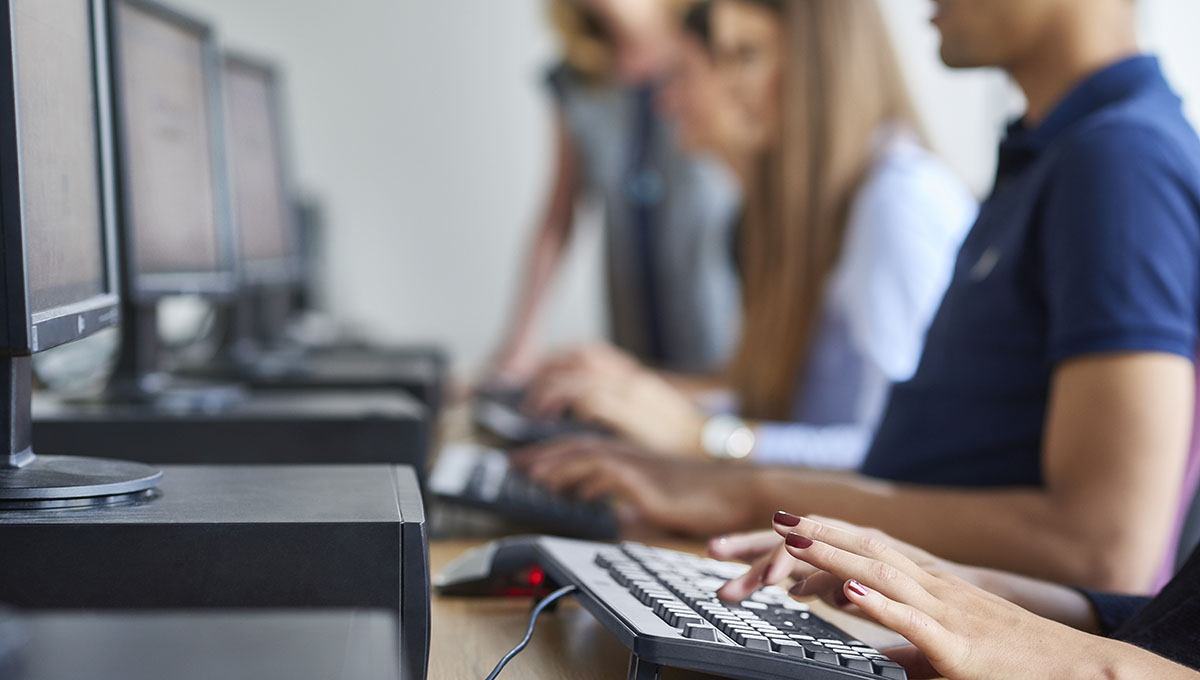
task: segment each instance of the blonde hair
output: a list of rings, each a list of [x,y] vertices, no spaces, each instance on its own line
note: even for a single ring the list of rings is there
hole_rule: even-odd
[[[794,407],[795,386],[808,357],[821,308],[825,286],[842,249],[851,204],[873,161],[873,143],[879,130],[892,122],[920,133],[920,126],[876,0],[784,0],[777,4],[785,34],[780,144],[756,162],[755,176],[748,192],[740,248],[744,304],[742,338],[729,366],[729,377],[741,400],[743,413],[748,418],[788,419]],[[727,0],[771,6],[755,0]]]
[[[601,82],[610,78],[613,62],[612,46],[600,18],[583,6],[580,0],[548,0],[547,10],[550,23],[559,38],[564,62],[587,79],[596,82]],[[666,0],[665,4],[672,17],[681,20],[683,15],[700,0]]]

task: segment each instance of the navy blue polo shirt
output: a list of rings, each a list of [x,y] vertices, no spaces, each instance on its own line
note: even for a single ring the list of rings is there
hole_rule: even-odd
[[[1031,129],[1016,122],[1001,145],[997,181],[960,253],[952,282],[929,331],[922,360],[912,380],[896,386],[862,471],[870,476],[911,483],[962,486],[1041,485],[1041,449],[1052,375],[1057,365],[1080,356],[1129,351],[1171,353],[1194,359],[1200,315],[1200,141],[1184,117],[1181,102],[1166,83],[1156,58],[1141,56],[1109,66],[1081,83],[1039,126]]]

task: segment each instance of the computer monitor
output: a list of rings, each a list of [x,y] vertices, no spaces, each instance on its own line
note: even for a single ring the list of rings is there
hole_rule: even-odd
[[[151,395],[167,388],[159,363],[160,344],[157,329],[156,304],[161,297],[182,294],[201,295],[218,301],[230,299],[237,291],[237,252],[229,197],[220,80],[220,59],[210,27],[164,6],[142,0],[111,0],[109,23],[115,150],[118,240],[123,255],[121,273],[123,335],[117,369],[110,383],[110,394]]]
[[[3,434],[8,447],[0,461],[0,507],[56,506],[95,503],[97,498],[123,497],[153,489],[161,475],[156,470],[137,464],[83,458],[35,456],[32,448],[30,408],[33,354],[89,335],[118,322],[119,308],[114,237],[108,80],[103,65],[107,58],[102,28],[105,8],[98,0],[0,0],[0,220],[3,230],[0,264],[0,299],[3,303],[0,356],[4,405]]]
[[[223,79],[227,118],[226,140],[231,170],[236,223],[239,236],[243,287],[266,285],[296,285],[302,275],[299,253],[296,221],[291,206],[279,71],[263,60],[239,54],[226,54],[223,60]]]
[[[230,161],[233,201],[240,247],[242,284],[233,314],[233,325],[226,351],[235,362],[256,363],[258,351],[277,346],[292,313],[292,299],[304,280],[297,221],[292,205],[288,169],[280,76],[278,70],[265,60],[241,54],[226,54],[223,60],[223,80],[227,117],[227,153]]]

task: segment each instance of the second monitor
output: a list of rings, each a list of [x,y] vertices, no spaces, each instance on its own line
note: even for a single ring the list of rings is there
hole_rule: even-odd
[[[401,389],[421,400],[433,414],[439,409],[447,360],[437,348],[423,346],[379,346],[341,340],[314,344],[294,339],[288,331],[303,314],[294,303],[310,274],[302,249],[289,163],[281,70],[261,58],[229,53],[223,59],[222,76],[226,115],[225,135],[230,172],[233,215],[239,245],[241,284],[232,312],[232,329],[216,364],[190,367],[191,374],[243,381],[259,389]]]
[[[237,245],[234,241],[229,207],[219,72],[219,57],[209,28],[162,6],[137,0],[113,3],[109,26],[113,54],[111,58],[114,99],[119,233],[122,258],[123,334],[118,365],[109,389],[109,397],[148,400],[173,391],[218,399],[236,399],[236,390],[182,384],[168,378],[161,368],[156,305],[162,297],[181,294],[199,295],[215,301],[230,301],[238,290]]]

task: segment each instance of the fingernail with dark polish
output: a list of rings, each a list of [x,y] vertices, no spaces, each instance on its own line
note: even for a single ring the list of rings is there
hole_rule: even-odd
[[[785,526],[792,527],[797,526],[800,522],[802,518],[783,511],[778,511],[774,516],[774,522]]]
[[[799,534],[792,532],[786,537],[785,541],[788,546],[799,549],[806,549],[812,546],[813,542],[812,540]]]
[[[856,580],[851,579],[847,583],[847,588],[856,595],[860,597],[866,597],[868,593],[867,589],[860,583]]]

